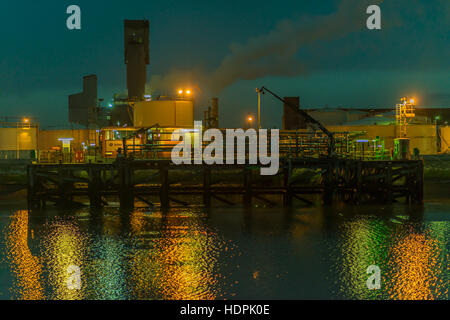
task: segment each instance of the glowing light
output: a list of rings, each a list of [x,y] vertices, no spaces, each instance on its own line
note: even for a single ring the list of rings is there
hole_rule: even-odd
[[[178,94],[180,95],[183,94],[183,90],[179,89],[181,90],[178,90]]]
[[[192,94],[191,93],[191,90],[187,90],[186,93],[188,95]]]
[[[25,118],[24,121],[26,123],[30,122],[29,121],[29,119]]]

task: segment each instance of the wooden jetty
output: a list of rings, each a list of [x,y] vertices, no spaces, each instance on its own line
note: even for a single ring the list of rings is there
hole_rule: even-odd
[[[136,160],[122,158],[110,164],[95,163],[73,164],[33,164],[28,166],[28,203],[30,209],[39,209],[49,203],[65,206],[70,206],[80,203],[80,199],[88,199],[91,207],[107,206],[110,199],[117,199],[122,209],[133,209],[136,200],[144,203],[149,206],[159,206],[164,210],[174,205],[182,205],[201,204],[207,207],[211,206],[213,200],[226,205],[237,205],[236,198],[245,206],[251,206],[253,201],[260,201],[272,206],[291,206],[295,203],[312,204],[311,195],[318,195],[324,204],[330,204],[334,201],[343,201],[356,204],[367,201],[390,202],[403,198],[407,202],[423,202],[423,161],[369,161],[349,159],[311,158],[280,158],[280,169],[276,176],[260,176],[260,165],[175,165],[168,160]],[[310,176],[305,179],[304,172],[309,172]],[[228,181],[230,177],[234,177],[233,181]]]

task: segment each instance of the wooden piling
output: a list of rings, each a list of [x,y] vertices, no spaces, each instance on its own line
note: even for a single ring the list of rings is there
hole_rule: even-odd
[[[261,184],[255,187],[252,171],[261,167],[255,165],[224,165],[224,169],[242,170],[243,185],[216,183],[212,189],[212,170],[219,170],[222,165],[187,165],[173,166],[169,161],[118,159],[114,164],[80,164],[30,165],[27,169],[28,204],[30,209],[39,208],[49,201],[65,206],[73,205],[72,197],[88,197],[92,207],[100,207],[103,201],[102,196],[115,196],[119,198],[121,209],[129,210],[133,208],[135,195],[148,204],[152,204],[150,197],[159,197],[162,209],[167,210],[172,202],[176,205],[195,204],[189,200],[202,196],[204,207],[210,207],[213,197],[226,205],[235,205],[234,199],[230,195],[241,196],[244,206],[251,207],[253,196],[271,205],[275,205],[268,196],[278,195],[283,197],[282,205],[291,206],[294,197],[309,205],[308,195],[321,195],[324,204],[331,204],[337,193],[346,201],[360,202],[364,199],[379,199],[389,202],[397,198],[409,197],[420,204],[423,200],[423,163],[419,161],[370,161],[339,159],[284,158],[280,160],[280,173],[282,180],[270,185]],[[195,182],[190,185],[183,184],[170,186],[169,173],[172,169],[193,171],[204,175],[201,184]],[[305,184],[291,179],[293,170],[303,168],[322,171],[321,184]],[[135,169],[142,172],[158,170],[159,182],[151,182],[148,178],[134,179]],[[88,178],[79,173],[87,171]]]
[[[123,210],[130,210],[134,208],[134,193],[132,181],[132,177],[133,171],[129,164],[127,160],[124,159],[119,162],[119,179],[120,183],[119,188],[120,208]]]
[[[252,173],[251,169],[247,166],[245,166],[243,170],[244,182],[244,186],[243,203],[245,207],[250,207],[252,202]]]
[[[168,164],[168,163],[164,161],[160,163],[159,162],[160,180],[160,197],[161,207],[164,212],[166,210],[170,207],[169,189]]]
[[[101,193],[102,188],[101,177],[101,170],[100,170],[95,166],[91,165],[89,166],[88,175],[88,181],[89,179],[88,186],[88,190],[90,203],[90,207],[97,208],[102,206]]]
[[[203,165],[203,203],[205,207],[210,207],[211,205],[211,169],[208,165]]]

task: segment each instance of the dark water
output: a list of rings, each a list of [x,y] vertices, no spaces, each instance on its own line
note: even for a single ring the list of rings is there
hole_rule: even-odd
[[[398,204],[391,206],[337,206],[328,208],[270,209],[214,209],[207,213],[198,208],[174,209],[167,215],[139,208],[130,214],[122,214],[112,207],[96,212],[87,208],[66,211],[48,208],[45,212],[29,214],[13,201],[2,201],[0,211],[1,242],[0,281],[0,299],[449,299],[450,210],[449,183],[427,189],[427,201],[420,207]],[[368,265],[378,265],[381,270],[381,290],[368,290],[366,282],[369,276],[366,272]],[[78,291],[67,287],[68,269],[71,265],[79,266],[81,273],[81,287]]]

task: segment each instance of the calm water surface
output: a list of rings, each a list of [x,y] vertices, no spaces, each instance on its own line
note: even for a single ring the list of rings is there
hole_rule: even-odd
[[[85,208],[64,211],[53,208],[28,214],[23,205],[5,201],[0,204],[1,251],[0,270],[0,299],[448,299],[450,279],[449,261],[450,245],[450,214],[449,183],[429,192],[424,206],[337,206],[328,208],[270,209],[255,208],[248,210],[237,208],[213,209],[208,213],[198,208],[174,209],[166,215],[146,209],[137,209],[129,214],[121,214],[118,209],[108,208],[98,211]],[[377,265],[381,268],[382,286],[380,290],[368,290],[366,269],[370,265]],[[79,266],[81,273],[81,290],[71,290],[67,287],[68,269],[72,265]]]

